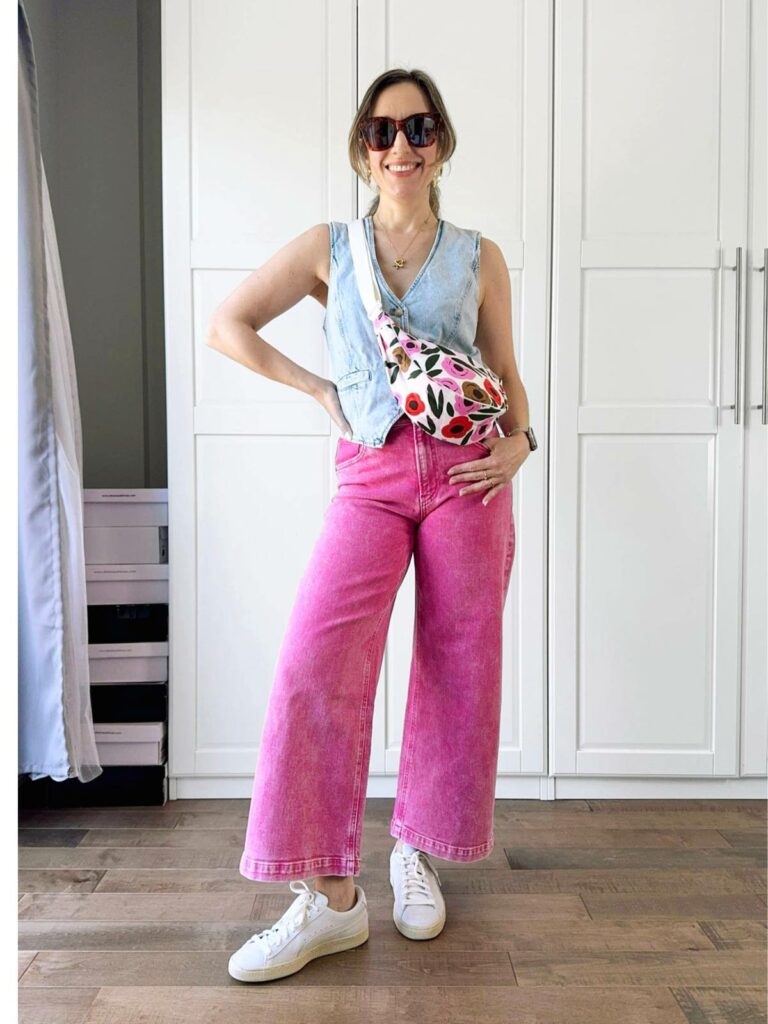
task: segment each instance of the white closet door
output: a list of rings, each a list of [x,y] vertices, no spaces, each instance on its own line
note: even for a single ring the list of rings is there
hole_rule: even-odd
[[[552,0],[480,0],[469,9],[428,0],[415,4],[402,0],[358,0],[359,51],[358,100],[375,77],[388,67],[423,68],[435,77],[457,131],[457,149],[441,180],[442,217],[462,227],[478,229],[500,245],[507,259],[512,285],[513,333],[518,364],[528,394],[531,418],[540,444],[513,482],[516,551],[504,620],[503,697],[499,775],[546,774],[545,606],[547,334],[550,183]],[[390,634],[375,707],[371,774],[398,772],[403,721],[409,678],[414,612],[414,568],[411,564],[394,605]],[[498,796],[527,792],[538,796],[539,779],[530,779],[528,789],[497,787]],[[366,210],[374,194],[362,186],[358,197],[361,214]]]
[[[751,0],[751,25],[750,240],[744,266],[747,306],[745,368],[745,521],[744,525],[743,582],[742,728],[741,775],[765,776],[768,768],[768,410],[765,406],[768,368],[768,279],[768,89],[768,5],[765,0]]]
[[[338,0],[269,5],[242,0],[164,0],[162,9],[165,298],[168,414],[170,549],[170,773],[172,797],[248,794],[275,664],[298,582],[310,555],[333,485],[333,445],[328,414],[310,397],[258,375],[205,345],[210,314],[241,280],[287,242],[313,224],[355,215],[345,142],[354,99],[355,4]],[[328,377],[322,307],[309,296],[262,331],[264,337],[296,362]]]
[[[748,9],[746,0],[680,0],[673,4],[650,4],[642,0],[561,0],[556,23],[553,366],[551,517],[551,597],[550,702],[554,743],[551,769],[558,774],[737,776],[743,423],[734,423],[736,246],[745,246],[748,120]]]

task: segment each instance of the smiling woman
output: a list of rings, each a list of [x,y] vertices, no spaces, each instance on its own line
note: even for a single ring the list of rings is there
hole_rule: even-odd
[[[434,937],[445,924],[445,905],[429,855],[464,863],[487,857],[493,848],[493,810],[501,711],[502,616],[515,548],[511,479],[527,455],[519,441],[484,432],[491,422],[480,398],[502,399],[514,366],[510,326],[494,331],[493,321],[479,324],[481,252],[489,252],[478,230],[458,226],[440,217],[438,178],[455,148],[455,132],[434,80],[420,70],[393,69],[370,84],[352,124],[349,139],[351,165],[378,193],[365,217],[316,227],[272,259],[232,302],[245,311],[252,297],[251,322],[261,325],[265,308],[281,308],[291,295],[316,294],[321,280],[326,286],[324,329],[334,384],[313,391],[337,423],[349,424],[350,433],[336,442],[336,490],[297,593],[276,667],[256,768],[240,871],[246,878],[301,884],[314,877],[314,889],[304,888],[278,924],[252,937],[230,957],[229,974],[246,982],[295,973],[311,958],[359,945],[368,936],[365,893],[353,880],[359,869],[374,699],[395,598],[413,557],[418,599],[400,771],[390,830],[395,839],[390,876],[397,887],[395,925],[410,938]],[[390,386],[417,365],[409,338],[426,346],[421,382],[449,379],[440,355],[454,359],[447,407],[436,411],[437,390]],[[393,343],[384,359],[369,298],[362,297],[355,271],[365,252],[369,286]],[[506,375],[495,388],[493,370],[469,377],[472,363],[483,364],[476,340],[481,335]],[[512,378],[512,416],[527,415],[522,387]],[[250,337],[253,362],[267,359],[252,328],[246,336],[241,314],[241,338]],[[510,288],[499,301],[487,307],[503,318]],[[426,413],[418,427],[409,416],[418,400]],[[450,799],[434,799],[450,778]],[[502,271],[491,255],[492,281]]]

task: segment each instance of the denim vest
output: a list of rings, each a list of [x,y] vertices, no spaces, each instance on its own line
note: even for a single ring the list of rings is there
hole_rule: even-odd
[[[327,340],[332,376],[343,412],[353,431],[352,440],[373,447],[382,447],[390,428],[403,413],[390,388],[387,371],[373,325],[367,316],[358,291],[346,222],[331,221],[330,226],[330,273],[323,329]],[[432,248],[410,287],[401,301],[390,289],[381,271],[375,252],[372,218],[364,217],[365,231],[385,311],[398,319],[403,329],[415,337],[441,344],[480,360],[481,356],[475,342],[478,317],[478,279],[481,232],[460,228],[445,220],[440,220]]]

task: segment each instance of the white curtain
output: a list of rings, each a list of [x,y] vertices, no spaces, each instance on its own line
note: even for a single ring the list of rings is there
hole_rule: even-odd
[[[90,699],[82,492],[82,438],[74,358],[56,236],[40,147],[36,66],[28,20],[20,2],[19,6],[18,154],[18,280],[19,324],[18,347],[18,589],[19,689],[18,772],[38,779],[49,776],[56,781],[77,778],[86,783],[102,773],[95,741]]]

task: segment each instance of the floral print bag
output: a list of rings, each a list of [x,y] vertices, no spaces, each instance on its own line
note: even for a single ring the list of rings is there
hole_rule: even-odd
[[[355,219],[348,224],[350,244],[358,287],[367,316],[373,323],[393,395],[409,418],[432,437],[462,446],[477,441],[494,432],[495,422],[508,408],[508,399],[501,379],[483,362],[434,342],[414,338],[402,329],[383,309],[362,219]]]

